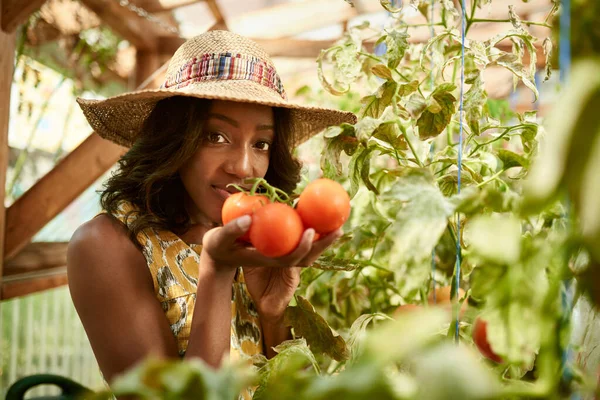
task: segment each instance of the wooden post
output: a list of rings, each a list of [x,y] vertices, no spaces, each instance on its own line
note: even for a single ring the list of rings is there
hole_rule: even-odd
[[[5,197],[5,192],[6,176],[8,164],[8,136],[11,88],[13,75],[15,57],[16,33],[6,33],[0,29],[0,47],[2,51],[0,54],[0,102],[3,106],[0,109],[0,256],[0,286],[2,277],[6,218],[6,213],[4,201]],[[2,0],[0,0],[0,10],[2,10]]]
[[[159,57],[157,51],[148,51],[137,49],[136,52],[136,60],[134,86],[137,88],[144,83],[147,78],[149,77],[157,70],[161,67]]]

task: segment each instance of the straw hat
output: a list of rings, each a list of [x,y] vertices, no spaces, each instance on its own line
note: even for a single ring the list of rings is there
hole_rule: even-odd
[[[170,61],[166,75],[166,80],[160,89],[136,91],[119,95],[103,100],[93,100],[78,98],[77,100],[92,128],[102,137],[129,148],[140,133],[145,121],[158,101],[167,97],[178,96],[246,102],[290,109],[294,145],[297,145],[329,126],[356,122],[356,117],[353,113],[323,108],[306,106],[288,102],[282,83],[268,54],[256,43],[237,34],[227,31],[210,31],[188,40],[180,46]]]

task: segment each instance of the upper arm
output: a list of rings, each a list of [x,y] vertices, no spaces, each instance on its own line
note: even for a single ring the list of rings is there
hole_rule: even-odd
[[[69,244],[67,255],[67,266],[69,286],[73,302],[84,327],[104,377],[109,382],[117,375],[140,361],[151,353],[160,357],[177,357],[177,345],[161,306],[155,295],[151,276],[142,253],[130,240],[125,227],[109,215],[102,215],[88,222],[76,230]]]

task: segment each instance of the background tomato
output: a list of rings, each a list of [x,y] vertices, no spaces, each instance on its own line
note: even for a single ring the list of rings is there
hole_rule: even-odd
[[[404,304],[406,305],[401,305],[396,308],[393,313],[393,317],[396,318],[406,314],[407,313],[421,311],[424,309],[423,306],[415,304]]]
[[[252,222],[249,231],[250,241],[255,248],[262,254],[269,257],[279,257],[290,253],[297,247],[301,239],[304,229],[301,219],[297,212],[291,207],[282,203],[271,203],[259,208],[254,212]]]
[[[451,296],[452,292],[452,286],[438,286],[435,290],[435,303],[434,300],[434,291],[431,291],[428,296],[428,304],[446,305],[450,306],[452,302]],[[466,310],[468,306],[466,299],[461,305],[460,314],[462,316]],[[458,288],[458,301],[465,297],[465,292],[462,288]]]
[[[224,225],[235,219],[245,215],[251,215],[258,209],[271,202],[269,200],[266,196],[258,195],[252,195],[242,192],[238,192],[228,197],[225,201],[222,210],[222,221]],[[250,242],[249,232],[247,232],[239,239],[246,242]]]
[[[314,181],[307,185],[300,195],[296,209],[302,220],[307,228],[312,228],[320,234],[326,234],[334,231],[341,227],[346,221],[350,214],[350,199],[347,193],[339,183],[329,179],[322,178]]]
[[[487,339],[487,322],[479,318],[478,317],[475,321],[473,328],[472,335],[474,342],[481,353],[485,357],[493,361],[498,363],[502,363],[503,359],[499,356],[492,350],[490,345]]]

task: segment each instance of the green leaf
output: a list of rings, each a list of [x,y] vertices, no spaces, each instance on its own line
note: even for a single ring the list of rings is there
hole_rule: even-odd
[[[401,293],[407,294],[424,284],[424,280],[429,276],[431,252],[439,240],[447,226],[448,218],[453,213],[453,208],[436,186],[430,172],[425,169],[417,169],[407,168],[399,171],[388,172],[379,184],[380,194],[377,199],[376,205],[378,212],[388,218],[392,224],[388,229],[392,246],[389,257],[389,264],[399,277],[406,277],[400,284]]]
[[[385,65],[381,64],[377,64],[370,69],[373,73],[373,74],[380,78],[388,80],[393,80],[392,73],[390,69]]]
[[[398,13],[402,11],[402,6],[395,8],[392,4],[391,0],[380,0],[380,3],[385,10],[391,13]]]
[[[419,81],[418,80],[414,80],[412,81],[398,84],[398,96],[401,98],[413,93],[417,90],[419,85]]]
[[[509,19],[511,23],[515,29],[523,29],[521,22],[521,20],[517,14],[516,14],[514,9],[514,5],[510,5],[508,6],[509,10]]]
[[[396,149],[408,149],[408,145],[405,140],[402,134],[399,130],[397,125],[397,121],[386,121],[380,125],[374,132],[373,137],[383,141],[389,144]]]
[[[496,63],[510,70],[516,76],[521,79],[526,86],[531,89],[535,96],[535,100],[537,100],[538,92],[533,81],[537,68],[537,50],[534,43],[537,40],[527,30],[522,28],[511,30],[508,32],[497,35],[485,42],[488,49],[488,54],[493,58],[500,56]],[[505,39],[510,39],[516,46],[517,54],[512,54],[499,51],[493,46]],[[525,69],[521,62],[522,50],[522,45],[526,45],[530,57],[530,61],[528,70]]]
[[[533,76],[530,71],[526,70],[520,62],[516,61],[516,57],[512,54],[507,53],[503,56],[502,56],[492,63],[503,67],[507,69],[513,73],[517,77],[534,93],[534,101],[537,101],[539,94],[533,80]]]
[[[343,170],[340,160],[340,156],[343,151],[348,155],[354,154],[360,144],[354,134],[354,128],[350,124],[344,128],[340,127],[332,127],[327,131],[325,133],[325,145],[321,157],[321,168],[323,171],[325,177],[332,179],[342,176]],[[328,137],[328,134],[335,135],[337,132],[337,136]]]
[[[259,384],[254,394],[253,399],[262,400],[284,398],[292,398],[303,387],[307,386],[309,383],[308,379],[313,378],[320,373],[320,369],[314,355],[309,348],[305,339],[288,340],[273,348],[278,354],[267,361],[259,370],[260,379]]]
[[[338,258],[331,256],[325,255],[321,255],[311,266],[312,268],[316,268],[324,270],[345,271],[351,271],[363,266],[359,260],[352,259]]]
[[[404,57],[406,51],[409,45],[408,40],[409,34],[395,29],[388,31],[386,39],[387,51],[386,55],[388,60],[388,64],[387,64],[390,69],[395,69],[400,63]]]
[[[336,46],[329,49],[321,51],[316,61],[317,63],[317,74],[320,82],[324,89],[334,95],[341,95],[350,91],[350,85],[346,85],[346,87],[338,88],[335,87],[334,84],[330,83],[325,76],[323,69],[323,62],[327,57],[331,53],[339,51],[341,48],[341,46]]]
[[[491,399],[500,398],[501,388],[499,380],[493,374],[490,369],[480,362],[474,350],[450,342],[446,342],[417,354],[410,364],[418,384],[419,389],[415,399],[442,400],[451,398],[456,399]]]
[[[351,187],[350,186],[349,194],[351,198],[355,195],[359,188],[361,180],[369,190],[378,193],[377,189],[372,183],[369,178],[370,156],[373,151],[377,150],[377,146],[370,146],[368,147],[363,147],[352,156],[349,166]]]
[[[294,327],[294,335],[305,338],[308,345],[314,353],[324,353],[338,361],[348,360],[349,353],[344,340],[340,335],[334,334],[325,319],[318,314],[308,300],[301,296],[297,296],[297,306],[287,308],[284,317],[285,325]]]
[[[357,139],[364,145],[366,146],[367,142],[373,135],[375,131],[379,126],[383,122],[380,120],[375,118],[369,117],[363,117],[355,126]]]
[[[415,93],[411,95],[406,104],[406,109],[409,113],[412,118],[417,119],[420,117],[427,107],[427,100],[419,93]]]
[[[482,117],[483,109],[487,99],[487,95],[483,83],[479,77],[478,77],[473,81],[471,86],[465,95],[464,104],[464,108],[466,115],[466,119],[473,134],[478,136],[480,133],[480,121]]]
[[[515,218],[509,215],[504,215],[500,217],[490,217],[478,216],[472,219],[465,228],[464,236],[466,241],[469,245],[469,249],[486,260],[500,264],[509,264],[517,262],[520,257],[521,248],[520,244],[521,238],[521,226],[519,221]]]
[[[429,97],[427,100],[427,106],[426,110],[434,114],[436,114],[442,111],[442,106],[436,101],[434,97]]]
[[[545,76],[543,82],[548,81],[552,74],[552,65],[551,61],[553,56],[553,44],[551,38],[545,38],[542,45],[545,57]]]
[[[364,97],[361,101],[362,107],[358,114],[359,118],[371,117],[374,118],[379,118],[387,107],[392,104],[393,98],[398,84],[392,81],[387,81],[381,85],[373,95]]]
[[[420,139],[424,140],[438,136],[446,127],[449,123],[455,111],[456,98],[451,93],[456,87],[452,84],[442,84],[435,89],[431,96],[441,107],[441,109],[437,114],[425,109],[417,121],[417,125]]]
[[[360,316],[353,322],[348,335],[348,346],[351,352],[351,360],[357,359],[362,352],[362,347],[361,345],[366,336],[367,328],[371,323],[375,324],[377,321],[392,320],[392,318],[382,313],[375,313],[371,314],[364,314]]]
[[[503,149],[498,149],[496,153],[499,159],[502,161],[504,170],[515,167],[523,167],[528,168],[529,164],[528,160],[523,157],[523,156],[509,150]]]

